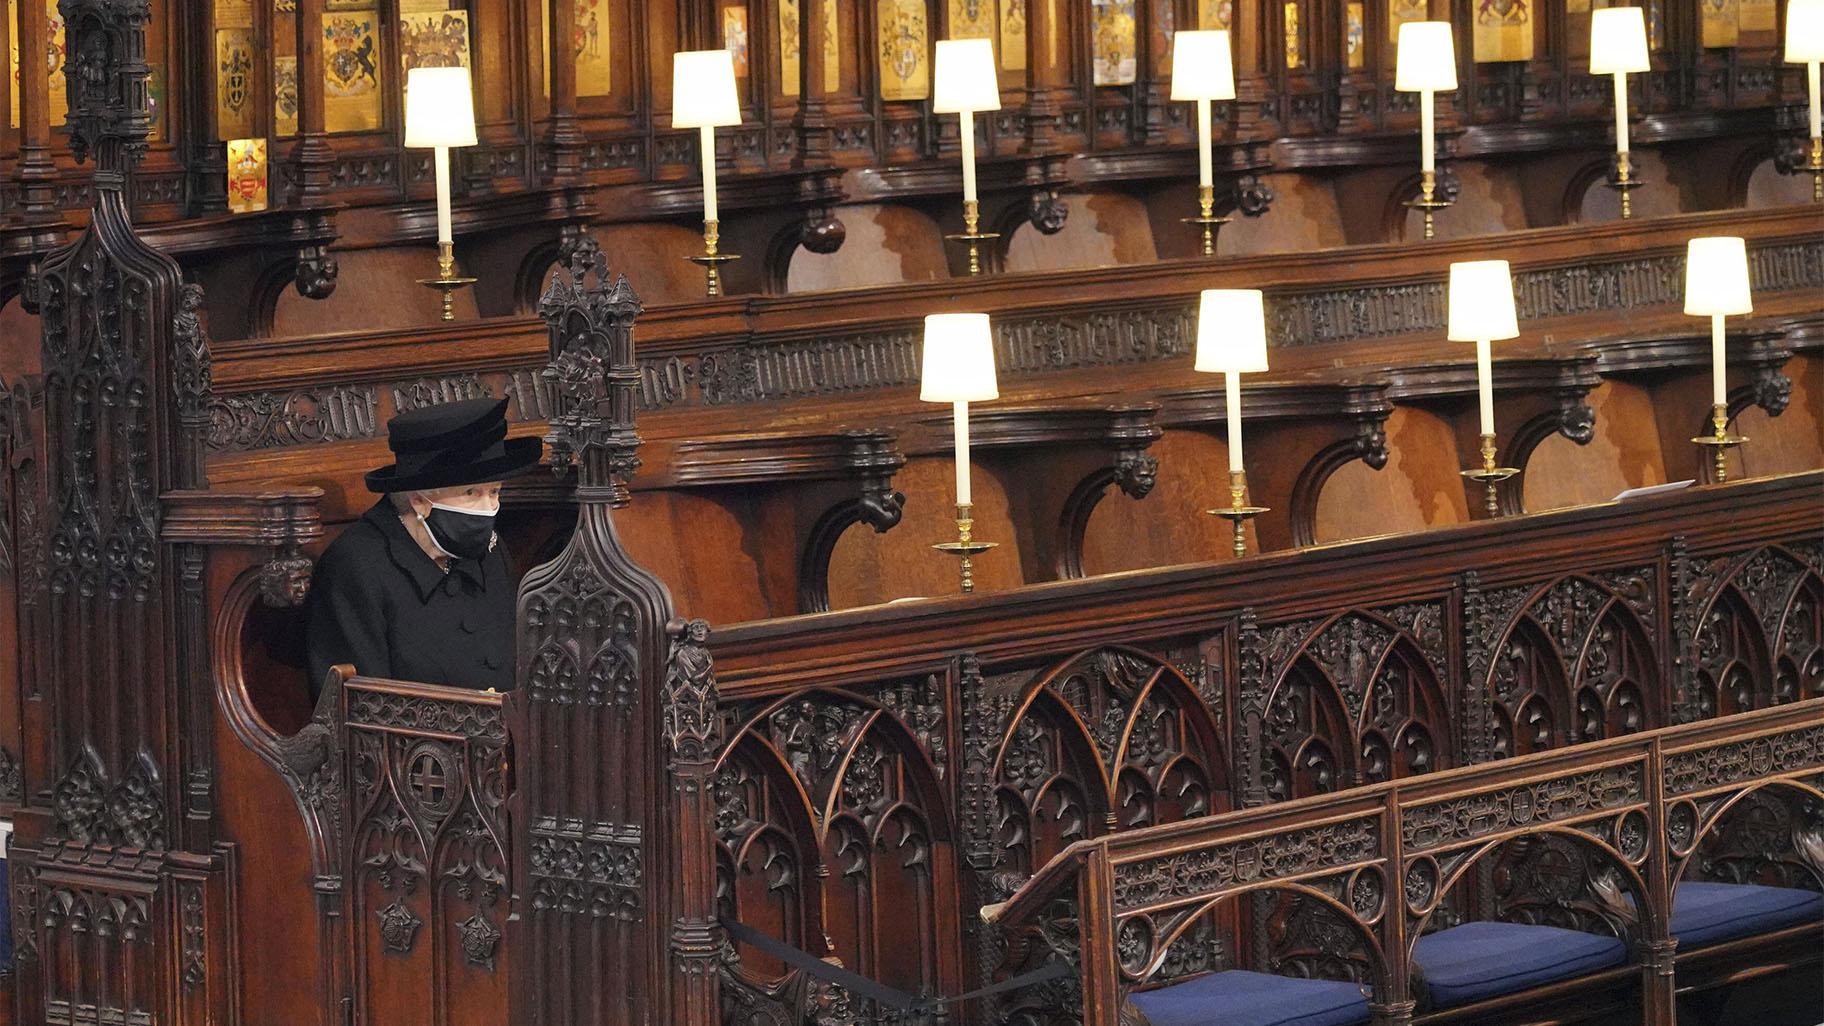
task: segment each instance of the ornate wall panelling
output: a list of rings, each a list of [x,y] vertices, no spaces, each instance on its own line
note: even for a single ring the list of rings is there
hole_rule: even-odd
[[[1242,383],[1244,434],[1255,452],[1273,452],[1273,460],[1254,460],[1249,467],[1249,492],[1255,504],[1270,507],[1270,512],[1255,523],[1262,550],[1311,545],[1316,539],[1317,500],[1330,474],[1358,458],[1377,470],[1385,466],[1389,456],[1384,426],[1392,407],[1385,396],[1386,384],[1377,380],[1306,380]],[[1159,393],[1164,408],[1161,418],[1168,428],[1226,434],[1226,399],[1220,382],[1206,386]]]
[[[1267,801],[1280,801],[1429,772],[1461,763],[1452,729],[1454,709],[1473,700],[1452,687],[1449,602],[1442,598],[1373,610],[1356,610],[1294,621],[1262,623],[1244,633],[1244,657],[1238,686],[1237,765],[1246,785]]]
[[[1656,561],[1647,564],[1584,572],[1545,582],[1488,588],[1474,575],[1466,575],[1464,626],[1469,680],[1465,700],[1480,705],[1467,711],[1464,741],[1469,762],[1500,758],[1628,734],[1672,722],[1670,689],[1665,682],[1670,635],[1663,596],[1665,569]]]
[[[729,740],[714,771],[717,909],[812,952],[911,993],[954,993],[962,979],[959,906],[949,896],[960,893],[951,800],[955,762],[955,713],[945,696],[949,673],[940,671],[864,688],[801,691],[755,702],[724,703],[719,715],[730,721]],[[761,1005],[793,1007],[799,1017],[820,989],[764,955],[737,945],[737,960],[725,970],[724,1008]]]
[[[845,292],[835,296],[692,304],[666,308],[642,323],[640,405],[652,433],[670,430],[664,414],[688,408],[730,407],[801,398],[828,400],[894,390],[870,399],[868,418],[918,410],[915,318],[946,303],[952,286],[941,282]],[[1193,348],[1194,313],[1180,265],[996,278],[981,285],[980,305],[996,317],[1002,378],[1009,383],[1043,374],[1081,394],[1105,389],[1096,379],[1112,369],[1128,367],[1155,387],[1177,388],[1185,381],[1179,364]],[[514,420],[543,420],[536,321],[497,320],[481,325],[457,325],[224,346],[218,375],[223,402],[241,411],[286,410],[332,385],[381,400],[426,378],[473,379],[482,387],[514,397]],[[1448,262],[1474,252],[1473,242],[1439,241],[1411,257],[1425,264],[1389,280],[1380,249],[1351,249],[1336,257],[1260,258],[1245,273],[1200,269],[1197,285],[1257,285],[1269,279],[1269,305],[1276,374],[1289,376],[1372,354],[1382,365],[1419,352],[1435,355],[1444,326],[1443,275]],[[1590,264],[1585,255],[1620,235],[1611,224],[1529,232],[1512,258],[1537,269],[1516,276],[1529,337],[1579,337],[1612,328],[1614,308],[1627,308],[1645,337],[1691,330],[1677,304],[1682,262],[1675,256]],[[1637,243],[1655,253],[1681,251],[1684,237],[1723,227],[1752,236],[1757,303],[1773,318],[1795,314],[1824,279],[1808,220],[1789,210],[1770,214],[1692,215],[1626,231],[1647,233]],[[216,457],[285,445],[378,438],[387,409],[338,415],[247,415],[247,430],[211,438]],[[1436,281],[1412,285],[1411,274],[1435,271]],[[1361,353],[1341,354],[1335,344],[1348,343]],[[742,414],[739,427],[753,430],[752,416]],[[309,453],[308,464],[320,468],[321,453]]]
[[[340,855],[356,1020],[378,1022],[414,1019],[441,1024],[499,1022],[503,1016],[507,964],[502,941],[508,910],[509,827],[506,814],[506,734],[498,695],[356,678],[341,687],[341,778],[346,806]],[[532,859],[577,860],[573,875],[598,872],[594,839],[541,837]]]
[[[1687,439],[1710,428],[1711,366],[1709,334],[1671,333],[1634,339],[1590,342],[1585,348],[1597,356],[1597,370],[1603,377],[1642,382],[1651,390],[1656,410],[1690,410],[1687,416],[1671,414],[1657,418],[1668,479],[1691,478],[1704,483],[1714,479],[1714,467],[1707,453],[1696,453]],[[1752,405],[1772,416],[1780,416],[1790,403],[1793,384],[1785,369],[1796,349],[1814,345],[1807,320],[1789,324],[1754,326],[1727,337],[1729,415],[1732,420]]]
[[[40,600],[43,586],[43,542],[39,526],[43,501],[36,493],[36,478],[40,460],[36,442],[41,427],[32,408],[31,387],[25,382],[9,387],[0,381],[0,464],[6,468],[6,480],[0,483],[0,576],[7,584],[0,592],[0,638],[5,638],[0,653],[0,759],[0,812],[10,816],[26,797],[25,767],[30,757],[25,748],[26,638],[21,631],[23,605]],[[20,544],[30,541],[34,550],[29,559]],[[46,757],[41,752],[35,759],[42,764]]]
[[[1330,912],[1338,950],[1358,949],[1363,959],[1353,970],[1333,959],[1322,974],[1354,976],[1371,987],[1370,1005],[1398,1020],[1426,1007],[1424,982],[1409,966],[1410,946],[1478,864],[1498,863],[1502,885],[1488,902],[1490,918],[1567,926],[1621,937],[1630,947],[1627,965],[1583,978],[1566,991],[1594,998],[1622,987],[1637,994],[1648,1023],[1672,1022],[1675,965],[1668,931],[1670,887],[1723,809],[1761,794],[1804,793],[1824,769],[1816,702],[1805,708],[1762,711],[1748,719],[1669,728],[1647,737],[1623,738],[1493,766],[1457,768],[1394,787],[1359,788],[1288,809],[1268,807],[1116,834],[1078,846],[1046,867],[992,915],[1000,929],[1014,935],[1049,922],[1068,923],[1058,945],[1077,956],[1085,1026],[1117,1026],[1121,998],[1134,983],[1156,976],[1162,944],[1199,913],[1248,893],[1284,891]],[[1766,838],[1776,846],[1761,862],[1814,862],[1811,827]],[[1525,991],[1477,1010],[1486,1017],[1538,999]],[[1701,977],[1679,975],[1677,984],[1701,984]],[[1689,960],[1681,951],[1675,967],[1684,974]]]
[[[1503,516],[1523,512],[1521,501],[1527,459],[1540,443],[1555,433],[1583,446],[1594,437],[1595,413],[1584,399],[1600,382],[1597,360],[1586,353],[1542,358],[1498,359],[1493,363],[1496,426],[1500,447],[1497,464],[1522,470],[1499,486],[1499,503]],[[1473,415],[1477,384],[1474,362],[1407,366],[1388,369],[1387,397],[1397,404],[1438,405],[1449,410],[1457,439],[1458,463],[1466,467],[1479,465],[1479,428]],[[1474,515],[1485,515],[1483,485],[1466,480],[1468,506]]]
[[[1793,702],[1816,696],[1824,689],[1824,656],[1820,656],[1820,608],[1824,603],[1824,547],[1813,537],[1781,545],[1728,554],[1674,553],[1679,605],[1677,627],[1682,645],[1674,718],[1686,721]]]

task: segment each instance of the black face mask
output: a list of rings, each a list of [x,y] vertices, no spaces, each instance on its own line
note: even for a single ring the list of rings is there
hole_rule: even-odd
[[[464,511],[434,505],[429,514],[423,520],[432,537],[443,550],[458,558],[480,560],[490,552],[495,514]]]

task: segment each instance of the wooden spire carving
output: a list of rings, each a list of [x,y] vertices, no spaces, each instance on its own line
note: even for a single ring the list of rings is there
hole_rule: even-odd
[[[38,564],[19,576],[22,646],[35,695],[25,732],[45,738],[27,752],[13,863],[21,927],[18,1012],[22,1021],[39,1022],[73,1014],[105,1022],[226,1022],[230,990],[220,969],[226,948],[227,876],[211,835],[214,776],[202,549],[161,537],[166,492],[203,487],[203,435],[210,384],[208,342],[199,317],[200,291],[186,289],[176,263],[138,238],[128,217],[128,175],[145,150],[148,131],[146,40],[149,0],[59,0],[67,35],[68,128],[73,153],[94,165],[90,223],[72,242],[46,257],[31,287],[41,315],[44,407],[41,486],[20,497],[23,546]],[[58,954],[81,949],[82,960]]]
[[[635,412],[639,379],[631,332],[641,304],[623,277],[612,276],[597,242],[583,236],[556,267],[539,305],[551,338],[545,375],[553,406],[548,437],[554,468],[576,474],[577,523],[564,551],[526,576],[519,595],[517,689],[506,701],[517,758],[513,814],[516,908],[509,939],[521,964],[540,968],[513,978],[510,1021],[527,1026],[618,1026],[659,1022],[707,1026],[713,1021],[718,940],[713,929],[708,771],[714,756],[714,677],[699,624],[673,624],[672,602],[662,583],[632,560],[616,535],[612,511],[628,502],[627,482],[638,466]]]

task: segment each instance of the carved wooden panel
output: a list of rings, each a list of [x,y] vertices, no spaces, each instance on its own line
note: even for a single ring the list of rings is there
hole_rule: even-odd
[[[505,984],[502,938],[506,923],[509,834],[505,810],[505,732],[497,697],[421,688],[402,691],[357,679],[346,685],[347,874],[344,881],[353,965],[357,967],[356,1013],[367,1021],[420,1021],[439,1025],[496,1022]]]

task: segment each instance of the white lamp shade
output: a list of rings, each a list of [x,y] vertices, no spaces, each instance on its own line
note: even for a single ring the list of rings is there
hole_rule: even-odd
[[[1703,237],[1690,240],[1688,246],[1685,290],[1685,313],[1691,315],[1736,315],[1752,313],[1751,289],[1744,238],[1736,237]]]
[[[1450,91],[1458,88],[1455,51],[1451,23],[1443,21],[1402,22],[1397,39],[1396,89],[1402,91]]]
[[[1493,341],[1515,338],[1519,333],[1509,263],[1503,259],[1452,263],[1449,269],[1447,338],[1452,341]]]
[[[925,319],[920,399],[933,402],[985,401],[998,398],[992,335],[988,314],[929,314]]]
[[[1227,30],[1190,31],[1175,32],[1172,37],[1173,55],[1171,79],[1171,99],[1176,101],[1193,100],[1230,100],[1236,97],[1230,36]]]
[[[1268,370],[1263,293],[1258,290],[1213,289],[1201,292],[1194,370],[1202,372],[1263,372]]]
[[[720,127],[741,124],[741,119],[732,56],[726,49],[674,53],[672,128]]]
[[[1644,10],[1637,6],[1604,8],[1592,12],[1589,69],[1592,74],[1639,73],[1650,70]]]
[[[1789,0],[1787,8],[1784,58],[1786,62],[1797,63],[1824,62],[1824,0]]]
[[[933,113],[953,113],[998,110],[1001,104],[992,43],[986,38],[940,40],[935,44]]]
[[[460,67],[422,67],[410,69],[407,75],[404,146],[416,148],[475,146],[477,140],[469,69]]]

